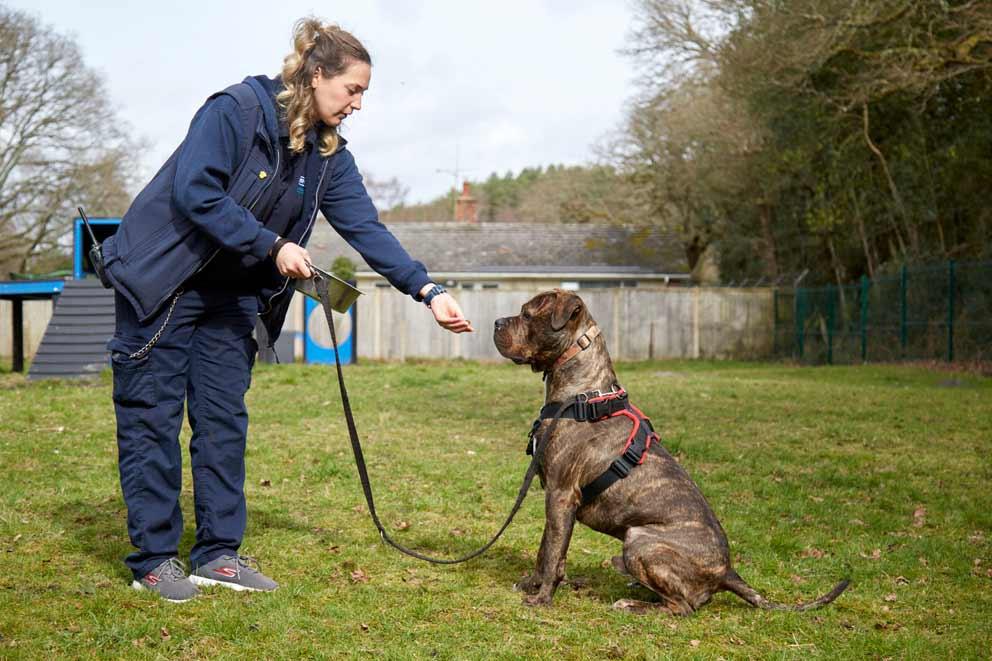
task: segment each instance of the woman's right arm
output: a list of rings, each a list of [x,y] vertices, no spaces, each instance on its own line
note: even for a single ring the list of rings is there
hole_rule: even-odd
[[[172,195],[173,203],[177,211],[187,217],[224,249],[243,254],[250,254],[261,260],[267,257],[278,236],[270,230],[265,229],[249,210],[241,206],[226,192],[243,156],[250,145],[251,135],[243,135],[244,112],[231,96],[221,95],[209,102],[195,116],[179,152]]]

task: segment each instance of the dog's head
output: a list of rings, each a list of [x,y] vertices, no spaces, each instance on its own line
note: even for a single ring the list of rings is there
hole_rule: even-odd
[[[536,295],[523,305],[519,315],[497,319],[495,323],[494,342],[500,354],[518,364],[530,364],[534,372],[547,370],[563,352],[568,349],[577,335],[580,325],[583,331],[589,320],[587,309],[580,297],[573,292],[557,289]]]

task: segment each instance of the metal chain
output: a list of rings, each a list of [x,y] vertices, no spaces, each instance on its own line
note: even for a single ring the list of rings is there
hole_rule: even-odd
[[[159,340],[164,332],[170,320],[178,300],[183,292],[183,288],[179,288],[176,292],[171,303],[166,317],[162,324],[146,345],[135,352],[129,355],[129,359],[136,360],[145,356]]]

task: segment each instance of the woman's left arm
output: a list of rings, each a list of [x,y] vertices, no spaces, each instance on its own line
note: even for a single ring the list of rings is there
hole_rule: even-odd
[[[334,155],[328,165],[330,181],[321,201],[321,211],[335,230],[356,250],[375,271],[384,277],[397,289],[419,300],[434,286],[423,264],[411,258],[396,238],[379,220],[377,211],[368,194],[352,155],[347,149],[342,149]],[[430,307],[438,323],[443,327],[454,332],[464,332],[473,330],[454,298],[447,294],[441,294],[432,299]]]

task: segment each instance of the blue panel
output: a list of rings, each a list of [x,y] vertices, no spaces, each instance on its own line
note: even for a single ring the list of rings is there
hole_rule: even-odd
[[[64,284],[63,280],[47,280],[45,281],[14,281],[0,282],[0,298],[15,297],[20,297],[34,295],[57,294],[62,292]]]
[[[304,337],[305,359],[306,363],[335,363],[335,358],[331,337],[327,326],[326,319],[322,306],[311,298],[304,298],[305,308]],[[352,362],[353,350],[355,340],[353,332],[356,308],[353,304],[346,314],[334,313],[335,327],[342,365]]]

